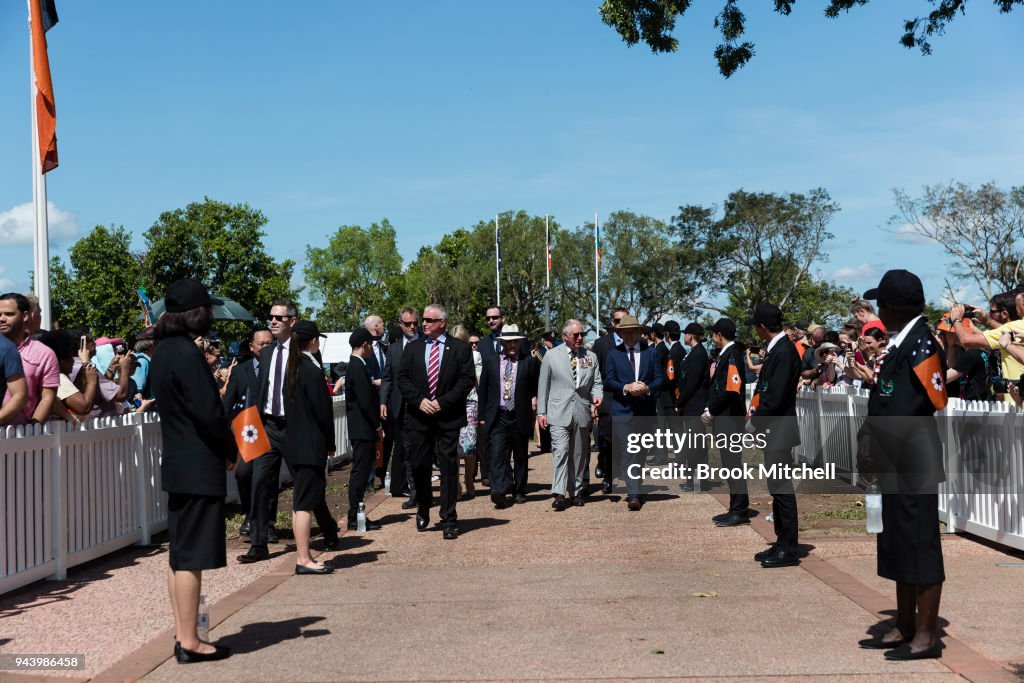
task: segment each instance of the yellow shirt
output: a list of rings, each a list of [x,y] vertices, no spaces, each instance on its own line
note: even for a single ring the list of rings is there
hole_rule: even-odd
[[[1012,331],[1024,337],[1024,320],[1014,320],[999,327],[982,333],[986,338],[991,349],[998,349],[1000,353],[1002,378],[1009,381],[1017,381],[1024,372],[1024,366],[1007,351],[1000,346],[1000,338],[1003,332]],[[1007,393],[1006,400],[1013,401]]]

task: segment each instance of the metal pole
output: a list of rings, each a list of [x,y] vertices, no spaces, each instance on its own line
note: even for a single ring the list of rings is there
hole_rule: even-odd
[[[546,233],[545,248],[546,281],[545,292],[545,332],[549,332],[551,328],[550,297],[551,275],[551,255],[550,228],[549,215],[545,216],[546,225],[545,229]]]
[[[595,212],[594,226],[595,244],[595,327],[596,335],[600,336],[601,323],[600,318],[599,291],[600,252],[599,226],[597,213]]]

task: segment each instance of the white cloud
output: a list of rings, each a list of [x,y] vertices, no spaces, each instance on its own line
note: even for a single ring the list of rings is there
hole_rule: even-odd
[[[0,241],[8,245],[31,245],[33,241],[35,220],[34,215],[34,207],[32,203],[25,203],[15,206],[8,211],[0,212]],[[70,238],[78,234],[78,227],[76,219],[72,213],[60,209],[52,202],[47,202],[49,237],[51,242],[58,241],[63,238]]]
[[[14,289],[15,282],[9,278],[5,277],[6,269],[4,266],[0,266],[0,292],[4,292],[11,291]]]
[[[877,268],[867,263],[863,263],[857,266],[843,267],[838,269],[833,273],[833,277],[838,280],[864,279],[872,277],[877,274]]]
[[[916,228],[909,224],[903,224],[894,231],[893,236],[893,241],[912,244],[935,244],[935,241],[919,233]]]

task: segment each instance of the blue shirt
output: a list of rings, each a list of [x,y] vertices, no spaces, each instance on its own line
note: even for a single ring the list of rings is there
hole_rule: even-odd
[[[425,357],[424,355],[425,366],[428,370],[428,377],[429,375],[429,363],[431,351],[435,342],[433,339],[428,336],[424,338],[425,344]],[[446,342],[446,334],[442,333],[436,341],[441,345],[439,359],[438,372],[440,372],[441,365],[443,361],[444,346]]]
[[[3,376],[0,380],[0,399],[5,399],[7,391],[7,382],[8,378],[16,378],[24,376],[24,370],[20,354],[16,346],[5,335],[0,335],[0,363],[3,369]]]
[[[140,353],[136,355],[139,365],[132,376],[132,380],[135,384],[137,391],[145,398],[152,398],[148,385],[148,377],[150,358],[146,353]]]

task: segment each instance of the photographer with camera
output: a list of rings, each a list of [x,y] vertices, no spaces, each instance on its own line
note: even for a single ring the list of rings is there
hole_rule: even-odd
[[[957,304],[951,308],[949,319],[945,321],[953,329],[960,344],[965,349],[997,350],[1000,355],[1000,377],[1005,378],[1019,378],[1024,372],[1024,364],[1019,360],[1006,348],[1001,345],[1000,341],[1004,333],[1013,333],[1024,336],[1024,320],[1020,319],[1021,310],[1024,309],[1024,292],[1009,292],[997,295],[990,300],[990,308],[987,313],[978,308]],[[993,392],[1001,396],[1003,400],[1012,401],[1004,384],[992,388],[1003,390]],[[976,328],[980,325],[990,328],[983,332]],[[965,320],[970,320],[972,324],[965,324]]]
[[[873,385],[879,358],[888,341],[886,333],[876,327],[870,327],[857,340],[856,351],[847,352],[847,363],[845,373],[852,381],[860,381],[867,387]]]

